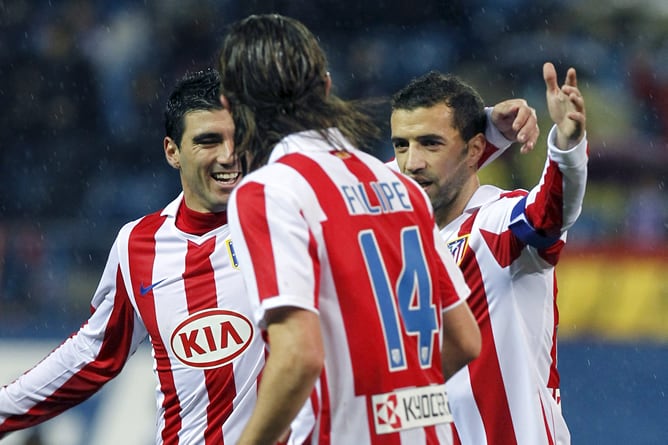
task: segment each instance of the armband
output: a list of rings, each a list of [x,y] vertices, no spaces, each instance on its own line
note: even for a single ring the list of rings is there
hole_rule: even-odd
[[[545,249],[556,243],[561,237],[548,237],[537,232],[526,219],[525,209],[526,201],[526,195],[514,207],[511,213],[511,218],[509,227],[512,232],[520,241],[537,249]]]

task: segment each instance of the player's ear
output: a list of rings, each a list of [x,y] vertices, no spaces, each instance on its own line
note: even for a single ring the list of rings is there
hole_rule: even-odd
[[[468,157],[467,162],[470,168],[477,170],[480,163],[480,160],[484,153],[487,145],[487,141],[483,133],[479,133],[474,136],[467,142],[468,148]]]
[[[331,76],[329,71],[327,71],[325,79],[325,96],[329,96],[330,90],[331,90],[332,82]]]
[[[180,169],[180,151],[178,146],[174,140],[170,137],[166,136],[163,141],[163,145],[164,149],[165,157],[170,166],[176,169]]]
[[[231,112],[229,101],[225,96],[221,94],[220,97],[220,101],[224,109],[225,109]]]

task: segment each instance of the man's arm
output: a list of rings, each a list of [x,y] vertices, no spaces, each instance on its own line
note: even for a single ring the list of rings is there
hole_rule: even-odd
[[[441,356],[443,372],[446,381],[460,369],[478,356],[481,349],[481,334],[477,323],[466,303],[463,302],[448,310],[443,313],[443,340]]]
[[[121,281],[116,251],[116,244],[114,244],[92,303],[96,310],[81,328],[37,365],[25,373],[12,383],[0,389],[0,438],[9,432],[27,428],[43,422],[86,400],[120,372],[127,360],[145,336],[145,331],[137,328],[138,322]]]
[[[314,312],[293,307],[286,307],[272,310],[266,314],[269,352],[258,391],[257,403],[252,415],[245,428],[239,441],[240,445],[273,444],[285,434],[289,427],[290,423],[307,400],[324,365],[324,349],[321,336],[319,316]]]
[[[546,98],[550,116],[555,124],[547,136],[548,154],[541,180],[514,209],[510,226],[516,236],[526,243],[538,248],[544,248],[557,242],[564,232],[574,224],[580,213],[586,186],[588,153],[587,152],[585,102],[577,86],[576,70],[570,67],[563,87],[558,87],[555,67],[550,63],[544,63],[543,74],[546,87]]]

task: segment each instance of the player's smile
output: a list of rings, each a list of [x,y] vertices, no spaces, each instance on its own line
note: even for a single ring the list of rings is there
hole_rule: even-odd
[[[240,169],[235,171],[219,171],[211,173],[210,176],[215,182],[216,188],[227,195],[233,190],[240,181],[242,179],[242,175]]]
[[[219,172],[211,174],[211,177],[218,182],[225,184],[232,184],[236,183],[240,176],[240,172]]]

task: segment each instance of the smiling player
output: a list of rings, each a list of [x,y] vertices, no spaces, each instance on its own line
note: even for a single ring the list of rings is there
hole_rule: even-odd
[[[229,112],[222,108],[219,98],[219,77],[214,70],[187,76],[178,83],[169,98],[165,112],[164,152],[168,163],[179,171],[183,192],[162,210],[126,224],[120,231],[114,243],[97,290],[92,299],[92,315],[77,332],[34,368],[0,391],[0,435],[40,423],[87,399],[118,374],[142,341],[150,339],[158,384],[156,399],[158,404],[156,444],[210,444],[235,443],[255,403],[258,377],[264,363],[264,344],[250,320],[251,314],[227,225],[226,207],[231,191],[241,179],[242,165],[234,153],[234,124]]]

